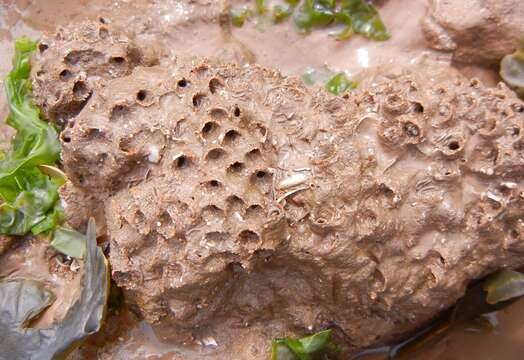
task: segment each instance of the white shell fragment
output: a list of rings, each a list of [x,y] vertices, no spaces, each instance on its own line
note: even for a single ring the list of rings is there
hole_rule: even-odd
[[[296,186],[305,183],[308,178],[307,174],[301,173],[296,173],[292,175],[283,179],[278,185],[277,189],[280,190],[285,190]]]

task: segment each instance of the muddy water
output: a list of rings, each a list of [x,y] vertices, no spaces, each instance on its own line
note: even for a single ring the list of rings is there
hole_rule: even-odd
[[[117,20],[124,24],[137,21],[148,24],[151,33],[144,40],[150,40],[152,36],[162,44],[167,56],[174,56],[180,53],[197,56],[216,56],[240,62],[256,62],[266,66],[277,68],[287,75],[301,75],[307,68],[328,66],[334,70],[343,70],[352,75],[379,65],[430,62],[449,62],[449,56],[426,50],[418,22],[425,12],[425,0],[390,0],[381,8],[381,14],[392,34],[392,40],[382,43],[371,42],[359,37],[343,42],[336,41],[329,37],[326,31],[319,31],[307,36],[297,34],[289,23],[277,25],[247,23],[243,28],[227,32],[219,26],[216,14],[217,2],[205,0],[191,1],[189,5],[175,0],[160,1],[150,0],[77,0],[0,0],[0,78],[4,77],[10,66],[12,40],[24,34],[37,39],[42,32],[51,31],[58,25],[62,25],[88,17],[103,17]],[[461,330],[456,332],[418,356],[414,360],[461,360],[465,359],[496,360],[520,359],[524,353],[524,301],[521,301],[493,316],[497,323],[494,331],[483,333]],[[88,346],[73,356],[79,359],[185,359],[189,358],[167,344],[163,344],[155,335],[150,326],[136,319],[131,313],[125,311],[110,318],[103,335],[93,338]],[[493,72],[476,68],[469,67],[461,69],[466,75],[479,77],[487,84],[493,85],[499,80]],[[7,139],[12,133],[0,124],[0,141]],[[3,119],[7,113],[4,97],[0,97],[0,114]],[[376,354],[366,359],[384,359],[384,354]],[[233,6],[243,2],[233,1]]]
[[[391,30],[392,38],[386,42],[372,42],[362,37],[356,36],[349,41],[337,41],[328,35],[330,30],[316,31],[308,35],[303,35],[293,30],[288,22],[277,25],[256,25],[252,22],[239,29],[234,29],[234,36],[247,45],[256,55],[257,62],[265,66],[279,69],[287,74],[301,74],[308,67],[321,67],[325,65],[336,70],[344,70],[351,74],[357,73],[363,69],[386,64],[409,64],[416,61],[425,61],[427,57],[437,59],[439,55],[425,49],[423,36],[419,28],[419,20],[425,12],[426,5],[424,1],[403,0],[401,7],[410,11],[399,11],[400,1],[390,1],[381,8],[381,14],[387,26]],[[441,61],[447,61],[444,56]]]

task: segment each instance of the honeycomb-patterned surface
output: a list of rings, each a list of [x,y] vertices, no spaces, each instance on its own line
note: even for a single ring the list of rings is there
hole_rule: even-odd
[[[94,88],[105,80],[129,75],[135,66],[140,65],[149,66],[159,61],[146,52],[141,51],[139,45],[133,42],[121,32],[114,32],[105,19],[101,17],[97,23],[93,21],[82,23],[75,27],[58,28],[55,34],[43,37],[39,42],[32,69],[32,80],[35,104],[40,107],[46,119],[54,122],[63,128],[70,119],[78,114],[85,105],[92,94]]]

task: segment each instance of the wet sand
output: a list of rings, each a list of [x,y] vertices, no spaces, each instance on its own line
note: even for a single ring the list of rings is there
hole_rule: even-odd
[[[352,76],[378,65],[406,64],[431,61],[448,62],[449,56],[426,50],[419,26],[419,20],[425,12],[425,2],[420,0],[390,0],[381,10],[382,17],[392,34],[392,40],[382,43],[374,43],[360,37],[341,42],[334,40],[327,35],[327,31],[319,31],[307,36],[298,34],[289,22],[274,26],[248,23],[241,29],[233,29],[231,34],[225,34],[216,21],[179,24],[181,19],[194,9],[184,8],[174,0],[161,2],[151,1],[139,1],[81,0],[73,2],[65,0],[32,1],[28,0],[0,0],[0,76],[2,80],[10,67],[13,40],[23,34],[37,39],[42,32],[51,31],[58,25],[62,25],[88,17],[125,17],[133,22],[133,14],[160,20],[169,31],[159,35],[165,44],[169,44],[170,55],[176,55],[181,48],[186,53],[197,56],[220,56],[246,62],[254,61],[266,66],[280,69],[285,75],[301,75],[307,68],[328,66],[334,70],[343,70]],[[456,331],[439,343],[418,356],[413,360],[461,360],[465,359],[494,360],[511,360],[521,358],[524,351],[524,299],[508,308],[496,314],[497,324],[494,331],[482,334],[464,330]],[[100,336],[93,338],[89,343],[100,347],[87,346],[73,357],[87,359],[191,359],[175,354],[173,348],[161,342],[147,324],[139,321],[128,311],[119,316],[110,317],[105,334],[112,334],[107,338]],[[487,84],[494,85],[498,80],[495,73],[470,67],[463,70],[467,76],[478,76]],[[8,139],[13,132],[0,124],[0,142]],[[0,99],[0,117],[5,118],[7,111],[3,95]],[[378,354],[364,359],[384,359],[384,355]]]

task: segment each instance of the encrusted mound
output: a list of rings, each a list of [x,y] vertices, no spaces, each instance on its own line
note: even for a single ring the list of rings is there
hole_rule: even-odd
[[[87,22],[73,28],[60,28],[51,36],[45,36],[40,40],[32,71],[34,98],[35,104],[39,106],[46,118],[62,126],[66,125],[67,121],[78,114],[86,104],[96,85],[108,79],[129,75],[135,66],[139,65],[148,66],[159,61],[146,52],[142,52],[139,46],[122,33],[114,33],[102,17],[99,22]]]
[[[504,86],[488,90],[476,80],[468,81],[445,70],[432,71],[418,67],[399,73],[386,73],[342,98],[306,88],[300,81],[257,66],[241,67],[205,61],[180,61],[168,68],[136,67],[131,75],[103,82],[62,136],[64,166],[71,181],[70,190],[95,196],[105,209],[113,278],[148,321],[162,321],[178,327],[177,337],[187,340],[195,329],[247,328],[273,322],[291,332],[301,333],[326,327],[334,328],[347,346],[361,348],[385,341],[414,329],[460,298],[469,282],[504,266],[515,266],[524,262],[523,104]],[[283,335],[267,329],[268,338]],[[65,211],[77,214],[78,203]]]
[[[422,20],[422,29],[430,47],[435,49],[451,52],[454,60],[461,63],[476,64],[498,68],[501,59],[514,51],[517,45],[517,40],[524,35],[524,7],[520,0],[486,0],[450,1],[430,0],[427,16]]]

